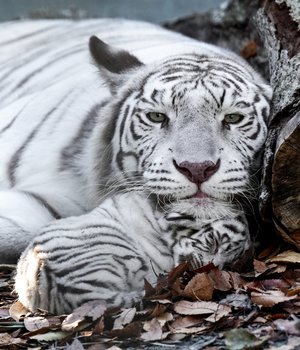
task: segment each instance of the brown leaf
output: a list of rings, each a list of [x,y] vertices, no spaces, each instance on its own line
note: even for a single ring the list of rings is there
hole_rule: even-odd
[[[174,329],[178,329],[192,327],[196,326],[204,322],[204,320],[202,316],[187,316],[183,317],[180,317],[175,320],[170,326],[170,327]]]
[[[194,327],[184,328],[171,329],[171,333],[176,334],[176,333],[183,334],[198,334],[202,333],[206,331],[210,328],[212,328],[209,326],[202,326],[198,327]]]
[[[269,261],[276,263],[280,263],[295,264],[300,264],[300,253],[290,250],[283,252],[271,258]]]
[[[265,262],[254,259],[253,260],[253,265],[255,270],[258,274],[256,275],[259,275],[267,271],[269,268],[267,264]]]
[[[106,302],[102,300],[96,300],[85,303],[79,307],[74,310],[72,314],[68,315],[62,324],[62,331],[73,331],[84,324],[87,317],[93,321],[99,318],[103,315],[107,308]]]
[[[227,272],[230,276],[230,282],[231,284],[233,289],[236,290],[240,289],[240,288],[244,287],[245,283],[246,283],[244,279],[241,277],[239,273],[230,271],[227,271]]]
[[[148,321],[145,322],[143,328],[146,332],[144,332],[141,336],[142,339],[146,341],[148,341],[161,340],[162,338],[163,330],[162,332],[162,327],[160,323],[157,319],[158,318],[153,318],[152,320]]]
[[[297,297],[295,296],[287,296],[281,291],[269,290],[271,291],[261,292],[251,292],[251,298],[252,302],[258,305],[265,307],[271,307],[277,304],[294,299]]]
[[[241,56],[247,59],[249,58],[257,55],[257,45],[255,41],[251,40],[247,42],[246,42],[242,50],[241,51]]]
[[[226,305],[219,304],[219,306],[215,313],[206,318],[205,320],[209,322],[214,323],[218,321],[225,316],[227,316],[231,311],[231,307]]]
[[[157,317],[162,314],[167,310],[167,307],[165,305],[157,303],[154,308],[151,312],[149,316],[151,318]]]
[[[174,304],[174,309],[178,314],[187,315],[196,315],[207,314],[211,314],[217,311],[219,304],[214,302],[204,301],[196,301],[192,302],[184,300],[183,300]]]
[[[212,299],[213,291],[214,291],[214,287],[213,283],[206,273],[198,273],[192,278],[186,286],[183,292],[182,291],[182,296],[189,298],[193,300],[205,300],[207,301]]]
[[[130,309],[125,309],[119,316],[119,317],[115,319],[113,329],[120,329],[124,328],[124,326],[130,323],[133,319],[136,313],[136,308],[128,308]]]
[[[9,310],[9,313],[12,318],[17,321],[22,320],[24,316],[30,312],[21,302],[17,300],[15,303],[13,303]]]
[[[218,268],[211,262],[212,263],[209,263],[206,265],[200,267],[193,271],[196,273],[199,273],[208,272],[213,269],[214,269]]]
[[[135,338],[140,337],[142,330],[142,326],[141,322],[135,321],[137,322],[133,322],[125,326],[125,327],[121,329],[117,329],[104,333],[108,336],[113,338],[116,337],[120,339]]]
[[[27,341],[20,338],[16,338],[12,337],[9,333],[0,333],[0,347],[9,346],[15,344],[23,344]]]
[[[168,312],[166,312],[162,314],[157,317],[157,319],[160,323],[162,327],[168,322],[173,321],[174,318],[172,314]]]
[[[169,284],[171,284],[175,282],[177,278],[182,277],[185,271],[186,272],[188,269],[189,265],[187,262],[183,262],[175,267],[169,272],[168,276],[168,280]]]
[[[229,272],[219,270],[218,268],[214,268],[208,272],[208,275],[213,282],[215,290],[216,289],[222,291],[229,291],[231,288],[232,290],[232,285],[230,281],[231,280],[231,276]]]
[[[143,297],[147,298],[152,296],[155,295],[156,291],[157,290],[153,287],[152,286],[145,278],[144,280],[144,286],[145,296]]]
[[[96,323],[93,329],[92,334],[93,335],[102,335],[103,332],[105,328],[104,320],[102,316]]]

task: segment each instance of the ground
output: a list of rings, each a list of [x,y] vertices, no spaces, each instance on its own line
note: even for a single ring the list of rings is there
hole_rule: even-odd
[[[156,286],[152,286],[145,280],[145,295],[141,303],[129,309],[111,309],[102,301],[89,302],[74,310],[71,315],[51,315],[42,310],[34,314],[25,309],[16,299],[13,288],[14,265],[0,265],[0,348],[11,349],[27,348],[42,349],[96,350],[109,349],[166,349],[215,350],[219,349],[240,350],[254,349],[285,350],[300,349],[300,253],[275,245],[267,248],[258,255],[247,272],[222,271],[210,264],[192,272],[186,262],[171,270],[168,275],[158,276]]]

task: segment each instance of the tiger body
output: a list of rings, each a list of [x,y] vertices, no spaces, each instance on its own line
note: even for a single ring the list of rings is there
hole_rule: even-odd
[[[108,144],[102,135],[111,118],[111,111],[102,111],[102,105],[110,96],[109,88],[104,84],[88,54],[87,43],[91,33],[97,33],[111,44],[131,50],[145,63],[169,56],[170,52],[192,52],[196,50],[218,52],[219,49],[164,30],[154,25],[120,20],[98,20],[79,23],[68,21],[47,21],[7,23],[2,28],[1,58],[0,101],[1,110],[0,127],[0,223],[0,235],[4,235],[0,261],[13,263],[42,227],[54,218],[66,217],[85,213],[96,207],[103,197],[108,176],[118,180],[114,169],[105,174],[110,165]],[[59,46],[57,39],[61,37],[67,39]],[[119,101],[127,93],[120,93]]]
[[[251,175],[257,170],[256,161],[266,137],[266,127],[271,89],[240,57],[226,50],[190,39],[150,24],[123,20],[93,20],[84,22],[50,21],[4,24],[2,36],[0,70],[0,149],[0,214],[1,262],[14,262],[29,243],[20,260],[16,280],[16,289],[23,303],[33,309],[41,306],[56,312],[70,309],[86,300],[102,298],[126,305],[141,293],[143,279],[153,274],[151,267],[154,263],[158,272],[168,269],[175,263],[191,255],[200,265],[212,260],[221,267],[242,257],[252,247],[245,218],[236,196],[245,194],[251,186]],[[114,48],[94,39],[89,47],[98,70],[89,57],[86,45],[90,34],[96,34]],[[128,251],[114,248],[114,238],[109,246],[105,240],[111,234],[118,243],[122,236]],[[103,275],[115,265],[115,284],[103,282]],[[84,260],[85,268],[79,273],[82,266],[70,262]],[[236,122],[231,122],[231,115],[243,116]],[[136,212],[139,220],[128,220]],[[144,211],[140,212],[140,200],[144,202]],[[111,257],[110,264],[104,256],[109,253]],[[120,294],[119,299],[113,292],[114,287]],[[150,251],[145,254],[148,241]]]
[[[184,260],[190,261],[193,268],[213,262],[223,268],[225,262],[232,267],[251,252],[252,247],[246,219],[240,212],[238,216],[231,216],[221,219],[209,219],[196,223],[189,219],[185,219],[174,212],[167,216],[161,211],[156,210],[152,202],[139,193],[132,192],[119,194],[107,199],[99,206],[85,215],[58,220],[46,226],[24,252],[19,260],[15,288],[22,304],[31,310],[44,309],[56,314],[71,312],[76,307],[91,300],[105,300],[110,306],[129,307],[138,302],[143,295],[145,279],[154,286],[159,274],[167,272]]]

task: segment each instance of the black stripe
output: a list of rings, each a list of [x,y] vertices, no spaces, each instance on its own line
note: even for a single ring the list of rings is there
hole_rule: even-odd
[[[62,218],[60,214],[43,198],[39,195],[35,193],[24,191],[21,192],[32,197],[37,201],[44,207],[45,207],[52,216],[56,219],[60,219]]]
[[[16,170],[19,165],[22,156],[25,150],[34,138],[35,136],[43,125],[45,121],[49,118],[53,112],[55,112],[60,105],[65,101],[66,97],[69,94],[66,94],[59,102],[56,106],[49,111],[38,124],[34,130],[29,134],[25,141],[14,154],[11,158],[8,167],[8,175],[10,183],[10,186],[13,187],[16,183]]]
[[[79,154],[83,152],[84,146],[83,148],[83,143],[87,140],[95,126],[97,122],[97,119],[99,115],[99,110],[106,105],[109,101],[105,101],[97,104],[91,108],[83,120],[77,133],[68,145],[64,147],[61,153],[60,164],[60,171],[68,170],[75,166],[74,159],[78,157]]]

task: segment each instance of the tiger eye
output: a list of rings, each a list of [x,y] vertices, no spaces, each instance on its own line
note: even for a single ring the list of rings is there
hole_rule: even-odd
[[[239,114],[229,114],[225,115],[223,122],[225,122],[227,124],[236,124],[242,121],[244,117],[243,115]]]
[[[165,114],[157,112],[150,112],[146,114],[148,115],[147,116],[150,121],[156,123],[161,123],[165,122],[168,118]]]

